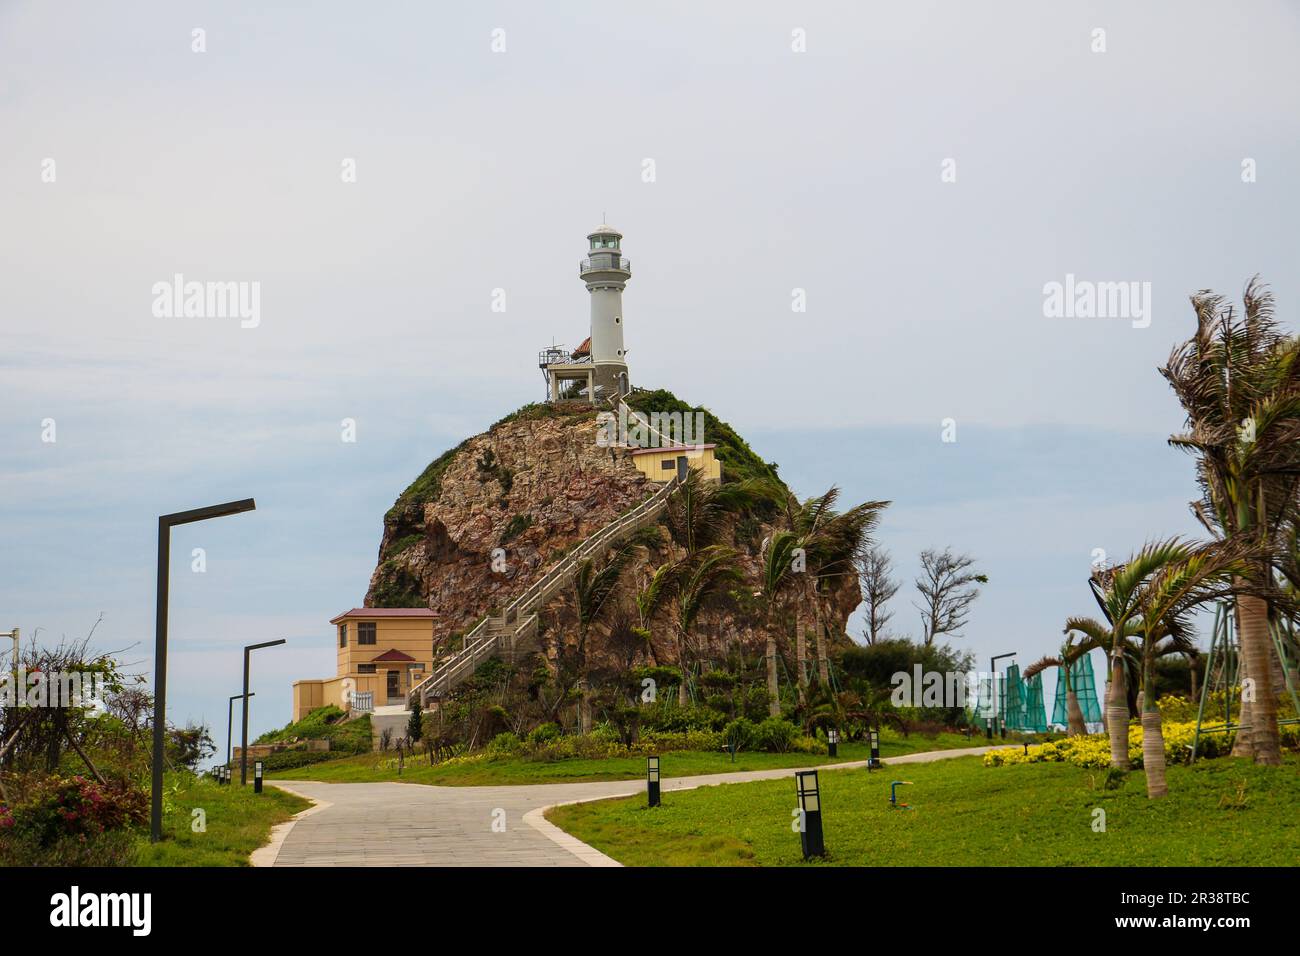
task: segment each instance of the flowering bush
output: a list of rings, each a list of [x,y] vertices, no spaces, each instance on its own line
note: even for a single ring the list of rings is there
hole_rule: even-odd
[[[1008,748],[988,751],[983,758],[985,767],[996,767],[1017,764],[1045,762],[1064,762],[1090,769],[1102,769],[1110,765],[1109,741],[1105,733],[1067,738],[1026,748]],[[1174,722],[1166,719],[1162,726],[1166,757],[1170,763],[1185,763],[1189,757],[1195,736],[1195,720]],[[1202,734],[1197,755],[1208,757],[1224,756],[1231,751],[1232,738],[1224,733]],[[1133,767],[1142,767],[1142,727],[1134,721],[1128,727],[1129,758]],[[1285,725],[1280,728],[1283,746],[1294,749],[1300,748],[1300,725]]]
[[[20,835],[32,839],[42,846],[49,846],[64,837],[96,836],[107,831],[120,830],[144,823],[147,817],[147,801],[144,793],[126,786],[106,786],[79,776],[68,778],[50,776],[36,783],[17,804],[0,809],[0,826],[6,834]]]

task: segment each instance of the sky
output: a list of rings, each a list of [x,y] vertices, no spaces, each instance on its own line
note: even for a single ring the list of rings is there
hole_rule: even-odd
[[[291,680],[333,673],[331,616],[361,603],[377,554],[384,510],[433,457],[545,391],[535,354],[553,341],[575,347],[588,332],[588,297],[576,273],[588,232],[604,219],[620,229],[634,271],[623,300],[632,383],[669,389],[727,419],[804,496],[838,483],[847,500],[891,499],[879,536],[907,583],[894,602],[896,629],[916,634],[916,553],[944,545],[974,555],[990,580],[957,644],[986,657],[1014,649],[1022,666],[1060,646],[1063,618],[1094,609],[1084,582],[1096,547],[1118,560],[1150,538],[1197,532],[1186,506],[1195,493],[1191,461],[1164,444],[1182,417],[1157,368],[1193,327],[1187,296],[1208,287],[1234,297],[1256,272],[1273,286],[1283,324],[1296,327],[1298,190],[1286,170],[1300,169],[1300,17],[1294,4],[1143,3],[748,3],[564,4],[42,3],[0,0],[0,621],[44,642],[84,635],[102,614],[95,641],[148,673],[152,654],[156,515],[251,496],[258,511],[176,530],[173,540],[168,718],[209,722],[224,745],[223,703],[239,689],[242,645],[286,637],[254,659],[252,735],[289,720]],[[259,284],[258,320],[157,315],[155,284],[186,280]],[[1068,278],[1149,288],[1147,317],[1051,317],[1044,288]],[[205,549],[206,572],[190,572],[192,549]],[[341,441],[343,419],[356,421],[356,442]]]

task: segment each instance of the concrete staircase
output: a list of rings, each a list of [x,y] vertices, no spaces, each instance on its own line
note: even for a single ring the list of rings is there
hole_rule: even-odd
[[[492,657],[500,657],[511,662],[536,644],[539,610],[561,590],[571,584],[578,566],[588,558],[598,557],[614,545],[659,519],[679,481],[676,477],[638,505],[583,540],[541,578],[505,607],[500,615],[486,617],[465,635],[463,649],[436,665],[429,677],[411,689],[412,694],[420,693],[422,705],[444,696],[474,673],[480,664]]]

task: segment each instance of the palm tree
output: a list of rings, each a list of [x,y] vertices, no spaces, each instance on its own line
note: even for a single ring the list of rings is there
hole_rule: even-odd
[[[1155,690],[1155,662],[1161,633],[1185,634],[1187,615],[1203,604],[1229,596],[1235,590],[1237,582],[1248,573],[1247,568],[1252,557],[1252,542],[1239,539],[1194,546],[1172,539],[1146,546],[1135,561],[1148,555],[1160,558],[1140,588],[1139,603],[1143,627],[1142,644],[1143,704],[1142,708],[1143,756],[1149,799],[1167,795],[1164,740]]]
[[[580,693],[579,717],[580,729],[584,734],[590,730],[590,699],[588,681],[587,645],[591,628],[614,607],[613,597],[631,553],[630,548],[622,548],[602,558],[593,556],[580,561],[574,572],[573,593],[578,635],[576,658]]]
[[[1135,669],[1138,658],[1131,641],[1141,633],[1140,621],[1130,618],[1117,628],[1088,617],[1071,617],[1066,620],[1065,633],[1077,631],[1094,646],[1103,649],[1107,655],[1110,676],[1107,682],[1103,710],[1111,754],[1111,766],[1123,770],[1130,769],[1127,730],[1130,718],[1127,696],[1127,676],[1130,670]]]
[[[705,479],[699,469],[689,468],[686,476],[669,498],[663,521],[673,539],[690,556],[707,547],[721,541],[730,521],[737,515],[771,499],[774,491],[772,483],[753,479],[723,484]]]
[[[1048,667],[1055,666],[1060,670],[1059,680],[1065,681],[1067,712],[1067,727],[1069,736],[1081,736],[1087,733],[1084,717],[1071,678],[1071,669],[1076,662],[1097,645],[1094,640],[1086,640],[1075,645],[1073,634],[1066,640],[1057,656],[1045,656],[1032,664],[1024,671],[1023,677],[1027,680],[1040,673]]]
[[[766,642],[767,687],[769,702],[769,716],[780,717],[779,691],[777,677],[777,635],[775,618],[794,582],[795,551],[799,546],[799,536],[789,530],[778,530],[764,540],[760,573],[759,589],[754,595],[761,603],[763,626]]]
[[[652,664],[657,664],[657,656],[655,650],[653,636],[653,624],[656,617],[667,604],[675,588],[679,566],[675,563],[670,561],[660,564],[634,596],[634,602],[638,618],[638,624]]]
[[[693,557],[682,562],[676,576],[674,615],[673,619],[678,637],[678,658],[683,680],[679,686],[679,703],[683,705],[687,702],[687,687],[689,675],[687,656],[691,634],[701,611],[710,603],[724,594],[743,579],[738,563],[738,553],[733,549],[718,545],[709,545]]]
[[[1248,535],[1258,550],[1235,583],[1234,595],[1245,674],[1259,688],[1270,688],[1274,669],[1269,623],[1280,604],[1272,573],[1281,560],[1280,537],[1284,523],[1295,517],[1297,482],[1300,478],[1300,339],[1282,334],[1273,318],[1273,297],[1255,278],[1246,285],[1241,313],[1207,290],[1191,298],[1198,322],[1195,336],[1174,349],[1162,373],[1170,383],[1187,416],[1187,432],[1170,438],[1170,444],[1195,454],[1202,497],[1191,506],[1203,525],[1220,539]],[[1249,734],[1238,734],[1238,752],[1252,753],[1257,763],[1275,765],[1281,762],[1276,694],[1268,690],[1243,701],[1241,723],[1250,727]]]
[[[796,636],[796,655],[800,700],[805,702],[807,686],[806,648],[803,609],[806,604],[811,606],[815,620],[819,679],[824,685],[830,681],[823,623],[826,597],[834,586],[846,580],[856,580],[856,561],[869,547],[871,533],[888,501],[875,501],[859,504],[842,513],[835,510],[841,492],[833,485],[825,494],[801,502],[787,493],[782,500],[786,529],[797,538],[791,549],[792,566],[795,554],[800,557],[797,584],[790,587],[794,600]]]

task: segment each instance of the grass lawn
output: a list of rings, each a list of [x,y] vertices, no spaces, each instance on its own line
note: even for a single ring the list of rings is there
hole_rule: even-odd
[[[365,782],[386,781],[459,786],[502,785],[619,780],[643,778],[646,766],[645,757],[624,757],[600,759],[530,760],[514,758],[430,767],[424,757],[407,758],[404,771],[399,777],[394,754],[373,753],[269,773],[267,778],[332,782]],[[668,777],[820,765],[826,763],[865,760],[870,756],[867,744],[840,744],[838,757],[797,753],[776,754],[743,752],[736,755],[734,764],[726,752],[674,751],[661,756],[661,773]],[[928,738],[914,733],[908,739],[886,730],[881,737],[881,756],[886,757],[916,752],[982,745],[987,742],[977,736],[968,741],[964,735],[944,734]]]
[[[310,806],[310,802],[272,787],[266,787],[262,794],[254,794],[252,784],[243,787],[233,784],[222,786],[210,780],[169,774],[165,779],[164,841],[151,845],[145,832],[134,864],[140,866],[248,866],[249,854],[267,842],[271,828]],[[206,832],[193,832],[194,809],[204,810]]]
[[[1131,772],[1118,790],[1103,790],[1104,773],[1053,762],[986,769],[978,758],[962,758],[876,771],[842,770],[819,773],[828,859],[804,865],[798,834],[790,829],[796,804],[793,779],[718,786],[664,794],[662,807],[648,809],[643,796],[558,807],[546,814],[553,823],[626,865],[786,866],[791,865],[922,866],[1257,865],[1294,866],[1300,858],[1300,758],[1289,755],[1281,768],[1258,767],[1245,760],[1226,758],[1168,769],[1169,796],[1148,801],[1142,771]],[[915,783],[898,791],[915,810],[891,810],[888,803],[890,781],[901,779]],[[1093,832],[1095,808],[1105,810],[1106,832]]]

